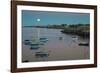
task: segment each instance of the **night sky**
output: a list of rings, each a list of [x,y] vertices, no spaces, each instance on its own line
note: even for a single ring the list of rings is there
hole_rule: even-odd
[[[57,24],[55,25],[66,24],[89,24],[90,22],[90,14],[88,13],[83,13],[69,12],[58,12],[48,11],[50,12],[46,11],[40,11],[26,10],[22,10],[22,25],[24,26],[28,26],[41,25],[41,26],[44,25],[53,25]]]

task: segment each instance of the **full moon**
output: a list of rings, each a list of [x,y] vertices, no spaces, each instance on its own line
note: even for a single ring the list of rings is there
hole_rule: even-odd
[[[37,21],[39,22],[40,20],[38,17]]]

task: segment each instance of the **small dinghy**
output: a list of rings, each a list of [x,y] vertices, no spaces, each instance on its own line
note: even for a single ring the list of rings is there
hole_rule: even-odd
[[[29,60],[25,60],[22,62],[29,62]]]
[[[31,50],[35,49],[39,49],[41,47],[35,46],[31,46],[30,49],[33,49]]]
[[[35,49],[39,49],[39,47],[40,49],[39,44],[31,44],[30,50],[31,48],[32,50]]]
[[[78,44],[80,45],[78,46],[89,46],[89,43],[87,42],[82,42]]]
[[[31,44],[30,40],[24,40],[24,44],[26,45],[30,45]]]
[[[45,52],[36,52],[35,55],[37,57],[48,57],[49,55],[49,53]]]
[[[72,38],[77,38],[74,36],[72,36]]]
[[[59,40],[63,40],[63,37],[59,37]]]
[[[40,38],[40,40],[46,40],[48,38]]]
[[[40,38],[40,42],[44,42],[44,43],[48,41],[48,39],[46,38]]]

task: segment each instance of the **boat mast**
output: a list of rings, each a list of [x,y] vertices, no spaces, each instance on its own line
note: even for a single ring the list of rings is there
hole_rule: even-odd
[[[40,28],[37,28],[37,39],[39,42],[40,36]],[[40,22],[40,19],[38,17],[37,22]]]
[[[41,39],[40,38],[40,28],[38,28],[37,31],[37,40]]]

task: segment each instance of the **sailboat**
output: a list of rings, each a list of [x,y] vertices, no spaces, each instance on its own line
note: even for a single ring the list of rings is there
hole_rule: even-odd
[[[40,37],[40,29],[38,27],[38,36],[39,44],[42,45],[44,44],[49,40],[45,37]]]
[[[39,49],[40,48],[39,39],[40,33],[40,29],[37,29],[37,36],[33,38],[30,49]]]
[[[41,47],[41,45],[44,45],[48,40],[48,39],[44,37],[40,37],[40,28],[38,28],[37,31],[37,35],[35,39],[32,43],[31,45],[31,49],[37,49]]]
[[[40,28],[37,28],[37,35],[34,41],[33,41],[31,45],[31,49],[36,49],[40,48],[40,46],[45,44],[46,41],[47,43],[47,38],[40,38]],[[38,23],[40,20],[41,19],[37,19]]]

